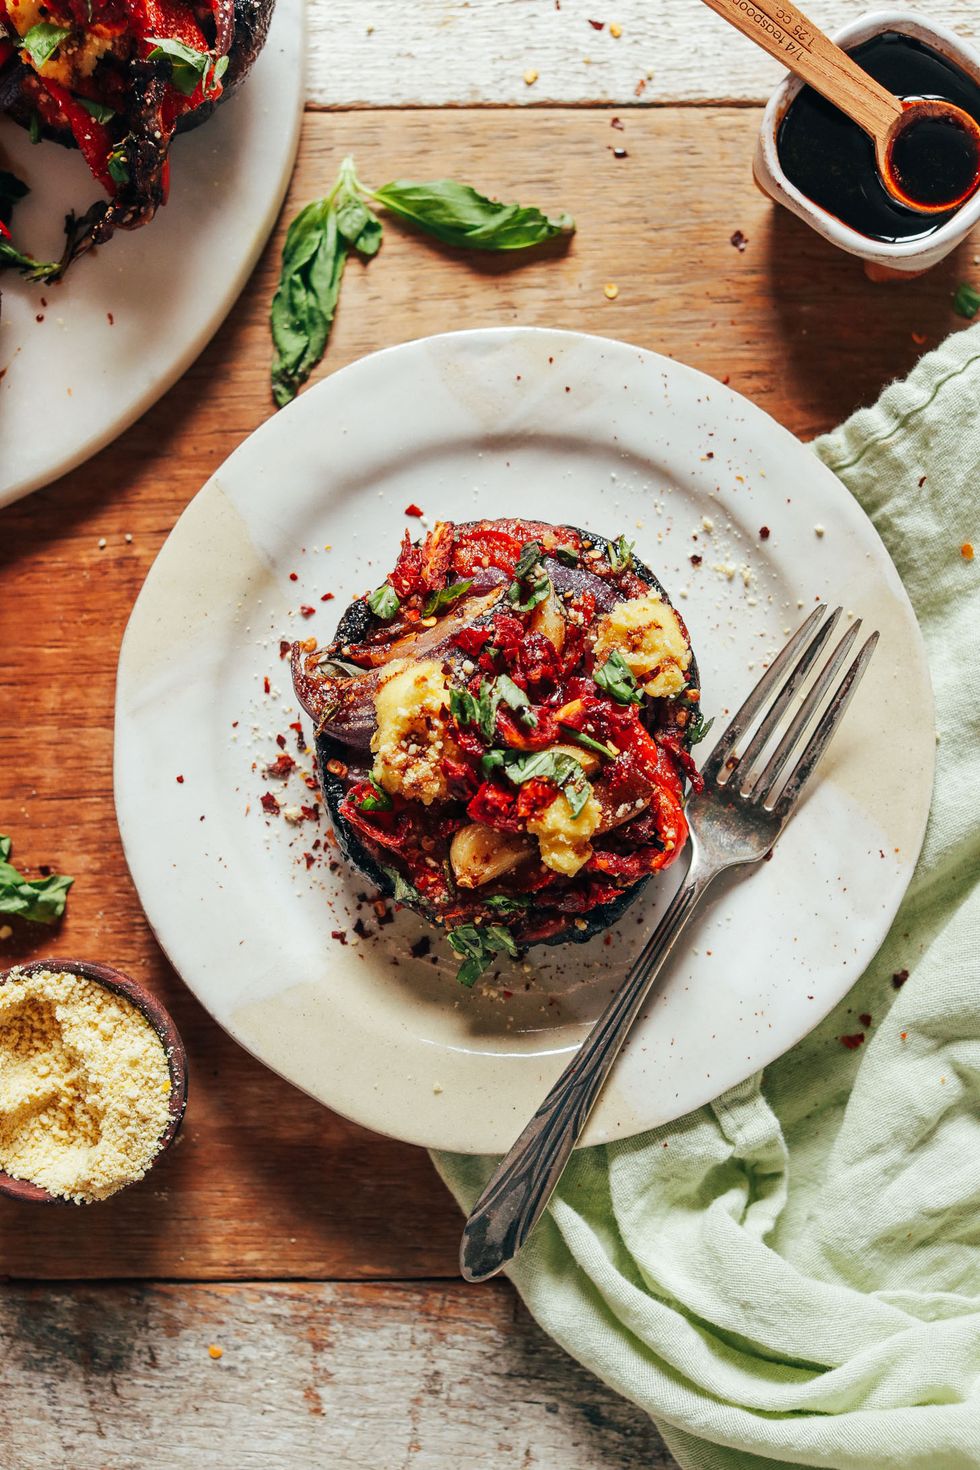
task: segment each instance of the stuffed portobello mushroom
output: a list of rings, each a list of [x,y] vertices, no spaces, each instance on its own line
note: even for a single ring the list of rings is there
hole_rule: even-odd
[[[108,196],[68,225],[67,261],[109,238],[116,228],[135,228],[149,221],[168,196],[169,152],[173,134],[203,122],[244,77],[264,44],[274,0],[0,0],[0,110],[30,130],[34,139],[49,138],[80,149],[93,176]]]
[[[315,724],[318,778],[345,857],[381,889],[443,929],[462,961],[459,978],[470,985],[496,958],[533,944],[586,940],[615,921],[649,878],[676,860],[687,841],[684,787],[700,783],[690,749],[703,731],[698,670],[685,625],[653,573],[636,558],[628,541],[524,519],[437,524],[420,543],[405,537],[395,568],[377,589],[349,605],[328,648],[299,642],[291,650],[296,697]]]

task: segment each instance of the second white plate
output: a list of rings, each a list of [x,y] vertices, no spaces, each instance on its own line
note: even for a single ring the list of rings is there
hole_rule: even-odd
[[[413,1142],[474,1153],[508,1147],[576,1047],[681,876],[673,869],[636,903],[615,932],[581,947],[540,948],[470,993],[458,988],[447,947],[408,913],[381,927],[359,877],[333,861],[323,816],[294,825],[262,813],[263,769],[281,747],[295,752],[298,716],[279,642],[301,635],[328,641],[340,610],[391,567],[413,502],[432,520],[521,514],[629,536],[685,614],[700,664],[705,712],[725,718],[818,597],[882,630],[881,646],[811,791],[768,862],[717,894],[672,959],[591,1120],[585,1142],[624,1137],[685,1114],[772,1060],[802,1037],[845,995],[884,938],[911,875],[924,832],[935,760],[931,694],[919,632],[901,583],[873,527],[840,483],[802,444],[740,396],[686,367],[623,344],[563,332],[510,329],[435,337],[374,355],[320,383],[244,443],[186,509],[149,574],[127,629],[118,674],[115,795],[126,854],[149,920],[175,966],[213,1016],[256,1056],[331,1107],[375,1129]],[[308,808],[314,797],[297,774],[285,800]]]

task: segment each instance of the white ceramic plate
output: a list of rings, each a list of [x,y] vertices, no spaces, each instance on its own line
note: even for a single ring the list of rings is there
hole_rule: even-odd
[[[45,484],[92,456],[129,426],[175,382],[210,340],[243,287],[275,222],[293,167],[303,106],[303,14],[301,0],[277,0],[268,41],[241,89],[203,126],[174,140],[171,199],[146,228],[117,234],[109,244],[74,265],[61,285],[33,287],[11,270],[0,273],[0,507]],[[40,258],[58,258],[63,244],[62,220],[70,206],[81,212],[100,195],[79,153],[49,142],[34,147],[23,130],[6,119],[0,121],[0,159],[32,188],[14,212],[14,241]]]
[[[458,988],[444,942],[433,939],[433,957],[410,953],[425,927],[410,913],[379,929],[359,876],[320,861],[324,822],[289,823],[262,814],[263,771],[298,715],[278,640],[332,634],[338,612],[390,568],[413,501],[427,519],[522,514],[630,536],[684,611],[700,663],[705,711],[725,717],[817,597],[840,603],[882,631],[880,649],[812,790],[769,861],[720,893],[703,911],[657,989],[589,1124],[587,1143],[630,1135],[693,1109],[786,1051],[844,996],[885,936],[918,856],[930,797],[934,751],[931,693],[918,629],[898,576],[868,519],[812,453],[750,403],[699,373],[624,344],[562,332],[510,329],[439,336],[373,355],[322,382],[246,440],[185,510],[146,580],[125,636],[119,665],[115,757],[116,803],[127,858],[150,922],[175,966],[213,1016],[253,1054],[334,1109],[375,1129],[417,1143],[477,1153],[507,1146],[562,1068],[680,877],[681,863],[634,905],[610,941],[531,951],[529,972],[516,965],[470,993]],[[284,795],[297,806],[313,798],[297,776]],[[373,932],[364,940],[351,933],[356,916]]]

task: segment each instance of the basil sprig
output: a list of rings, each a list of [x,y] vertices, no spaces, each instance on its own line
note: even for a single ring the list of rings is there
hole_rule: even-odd
[[[449,244],[489,250],[512,250],[530,247],[555,236],[574,232],[574,222],[564,213],[553,220],[535,208],[493,202],[467,185],[448,180],[418,183],[400,180],[373,190],[358,178],[352,158],[346,157],[330,194],[304,208],[289,227],[283,249],[280,279],[271,310],[271,331],[276,354],[272,371],[273,397],[280,408],[291,400],[324,353],[335,313],[345,261],[351,248],[366,260],[376,254],[382,242],[382,225],[371,206],[381,205],[399,218]]]
[[[468,988],[473,986],[478,978],[489,968],[498,954],[505,953],[514,959],[518,958],[518,950],[510,931],[503,925],[494,924],[484,926],[462,925],[446,932],[450,945],[463,959],[457,974],[458,982]]]
[[[357,804],[359,811],[387,811],[392,809],[393,803],[391,795],[383,788],[373,775],[369,775],[368,780],[372,789],[364,795]]]
[[[527,753],[492,749],[483,756],[481,762],[483,773],[489,777],[501,773],[516,785],[535,778],[551,781],[563,792],[574,817],[582,811],[590,795],[592,789],[579,762],[566,751],[547,750]]]
[[[174,38],[149,36],[145,39],[153,44],[153,48],[148,54],[146,60],[168,60],[171,66],[171,81],[174,87],[185,96],[191,96],[199,86],[206,92],[214,92],[228,66],[228,56],[215,57],[208,51],[201,51]]]
[[[390,622],[396,617],[400,610],[401,605],[397,594],[388,582],[384,582],[367,596],[367,604],[372,613],[382,621]]]
[[[496,711],[501,702],[506,704],[526,728],[534,728],[537,724],[537,717],[531,706],[528,695],[504,673],[493,679],[482,678],[478,695],[474,696],[469,690],[454,688],[450,689],[450,713],[459,725],[476,725],[488,744],[494,739],[496,727]]]
[[[63,915],[68,892],[74,881],[72,877],[56,874],[32,880],[27,879],[9,861],[12,845],[11,837],[0,834],[0,913],[19,917],[36,923],[53,924]]]
[[[37,23],[26,32],[21,41],[22,48],[30,57],[35,67],[39,69],[51,58],[62,42],[72,34],[70,29],[45,20]]]
[[[595,683],[615,700],[622,704],[642,703],[644,696],[631,669],[618,649],[613,649],[604,665],[595,669],[593,675]]]
[[[514,579],[507,588],[506,597],[516,611],[530,611],[546,599],[551,589],[551,581],[542,563],[543,549],[538,542],[530,542],[524,546],[514,569]]]
[[[430,594],[423,607],[422,614],[426,617],[436,614],[453,603],[466,593],[473,586],[473,578],[454,583]]]
[[[633,554],[636,543],[627,541],[625,535],[621,535],[618,539],[607,546],[607,556],[613,571],[617,573],[631,568],[633,563]]]

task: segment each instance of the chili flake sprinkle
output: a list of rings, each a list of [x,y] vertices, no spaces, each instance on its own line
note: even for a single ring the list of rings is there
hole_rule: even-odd
[[[865,1039],[864,1031],[850,1035],[844,1035],[839,1038],[842,1045],[849,1050],[856,1050],[862,1045]]]
[[[407,516],[421,518],[425,512],[417,505],[413,502],[406,507],[404,513]]]
[[[307,604],[302,604],[299,609],[301,616],[308,618],[314,615],[316,609],[312,606]]]
[[[973,560],[975,552],[973,544],[969,542],[961,544],[960,553],[964,560]]]
[[[903,969],[892,974],[892,985],[897,990],[901,989],[909,977],[909,973],[908,969]]]

